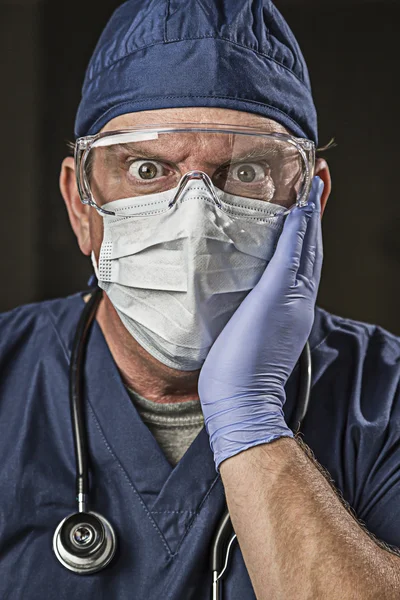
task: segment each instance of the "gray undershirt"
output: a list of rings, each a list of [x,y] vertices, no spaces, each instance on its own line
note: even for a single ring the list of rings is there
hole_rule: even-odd
[[[147,400],[131,389],[127,388],[129,395],[139,414],[142,420],[147,426],[163,451],[167,459],[172,466],[176,465],[199,433],[204,424],[204,419],[199,399],[195,400],[173,403],[168,403],[162,404]]]

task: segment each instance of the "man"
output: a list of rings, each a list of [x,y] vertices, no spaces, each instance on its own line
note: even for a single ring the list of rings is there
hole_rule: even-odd
[[[332,189],[328,165],[324,159],[312,160],[318,130],[306,65],[290,29],[271,2],[160,1],[145,3],[130,0],[116,11],[101,38],[89,66],[76,123],[77,156],[64,159],[60,178],[61,190],[82,253],[91,257],[102,296],[83,354],[81,398],[84,404],[90,462],[89,485],[78,477],[79,520],[67,529],[64,519],[77,511],[73,488],[75,460],[68,391],[74,337],[82,311],[93,303],[93,291],[17,309],[1,317],[1,446],[0,597],[16,600],[88,598],[119,599],[138,598],[207,599],[211,589],[211,544],[227,502],[238,543],[231,547],[231,559],[223,590],[225,599],[394,599],[400,597],[399,440],[399,340],[380,328],[336,317],[315,308],[322,258],[320,218]],[[311,398],[300,436],[296,436],[298,403],[305,377],[297,362],[308,339],[312,361]],[[94,569],[84,549],[92,544],[100,514],[108,546]],[[84,471],[82,454],[77,466]]]

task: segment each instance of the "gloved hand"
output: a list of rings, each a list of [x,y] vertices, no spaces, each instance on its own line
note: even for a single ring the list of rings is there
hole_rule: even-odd
[[[324,185],[320,177],[314,177],[308,206],[301,208],[296,208],[288,215],[274,255],[257,284],[238,308],[214,343],[201,369],[198,390],[217,473],[222,461],[251,447],[270,442],[281,437],[293,437],[293,433],[284,421],[283,406],[286,399],[284,387],[299,358],[311,332],[323,258],[321,226],[320,201]]]

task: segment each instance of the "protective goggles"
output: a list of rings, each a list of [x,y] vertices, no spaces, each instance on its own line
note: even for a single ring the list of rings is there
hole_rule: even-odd
[[[259,208],[261,202],[281,208],[280,215],[286,214],[296,206],[304,206],[308,200],[314,172],[315,146],[312,141],[281,133],[265,132],[257,128],[214,124],[172,123],[170,124],[141,126],[79,138],[75,147],[75,163],[78,189],[83,203],[93,206],[102,215],[116,215],[109,204],[119,200],[130,200],[123,216],[136,215],[135,202],[140,203],[144,197],[171,191],[164,210],[169,210],[177,203],[188,178],[200,179],[219,208],[223,208],[223,199],[234,197],[237,205],[241,197],[254,202],[254,206]]]

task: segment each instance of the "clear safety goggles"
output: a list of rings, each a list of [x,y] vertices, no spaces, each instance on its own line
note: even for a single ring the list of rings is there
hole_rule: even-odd
[[[135,198],[140,202],[147,196],[172,191],[165,210],[171,209],[178,201],[188,179],[201,179],[217,206],[222,207],[221,198],[252,199],[256,208],[262,202],[281,207],[280,216],[289,212],[293,207],[307,204],[314,172],[315,154],[315,144],[307,139],[297,138],[287,134],[266,132],[252,127],[223,125],[217,124],[172,123],[160,125],[145,125],[78,138],[75,148],[75,160],[78,189],[83,203],[93,206],[101,215],[116,214],[106,206],[117,200],[130,200],[128,209],[124,211],[124,216],[135,215]]]

